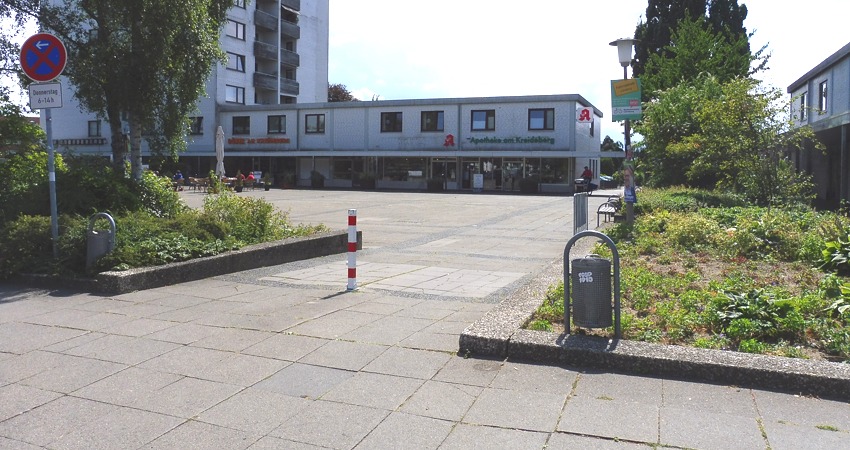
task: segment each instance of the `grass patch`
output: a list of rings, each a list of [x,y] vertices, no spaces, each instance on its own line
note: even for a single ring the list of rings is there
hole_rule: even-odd
[[[617,243],[621,266],[622,333],[625,339],[763,354],[842,361],[850,361],[850,281],[844,274],[850,272],[850,238],[847,218],[838,214],[801,208],[772,209],[744,206],[734,197],[681,189],[661,191],[647,189],[641,198],[642,206],[633,226],[616,224],[606,232]],[[563,333],[563,283],[549,287],[546,297],[530,323],[537,329],[551,328],[552,332]],[[613,328],[597,330],[572,330],[572,332],[613,336]],[[610,250],[604,245],[594,251],[610,259]]]

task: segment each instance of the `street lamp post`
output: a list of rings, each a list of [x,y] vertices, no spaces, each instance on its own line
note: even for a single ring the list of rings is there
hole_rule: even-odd
[[[632,164],[633,155],[630,140],[630,120],[625,118],[624,129],[625,153],[624,175],[626,210],[626,220],[630,226],[634,220],[634,189],[635,187],[633,165]],[[620,63],[623,68],[623,80],[628,79],[628,68],[631,64],[633,47],[636,41],[635,39],[627,38],[620,38],[608,44],[617,47],[619,60]]]

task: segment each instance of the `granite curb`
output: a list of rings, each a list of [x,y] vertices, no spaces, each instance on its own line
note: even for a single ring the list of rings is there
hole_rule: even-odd
[[[157,266],[99,273],[93,278],[74,278],[43,275],[23,275],[18,281],[31,286],[50,288],[72,289],[87,292],[115,295],[197,280],[236,272],[298,261],[347,252],[348,242],[348,231],[330,231],[310,236],[292,238],[271,242],[247,246],[240,249],[208,257],[178,262]],[[362,231],[357,231],[358,249],[362,249]]]
[[[459,351],[462,355],[511,359],[603,370],[628,374],[668,377],[691,381],[718,383],[744,387],[846,400],[850,399],[850,364],[839,363],[667,345],[582,335],[567,335],[541,331],[527,330],[522,328],[543,300],[546,287],[563,279],[563,259],[558,259],[533,277],[529,283],[517,290],[479,320],[465,329],[459,337]]]

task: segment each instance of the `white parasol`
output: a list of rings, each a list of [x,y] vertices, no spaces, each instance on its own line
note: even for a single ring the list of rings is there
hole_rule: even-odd
[[[218,177],[225,177],[224,156],[224,143],[225,137],[224,132],[222,126],[218,126],[215,138],[215,148],[217,163],[215,172]]]

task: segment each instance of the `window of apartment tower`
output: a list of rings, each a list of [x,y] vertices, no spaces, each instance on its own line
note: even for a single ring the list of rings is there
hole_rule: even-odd
[[[325,132],[325,114],[307,114],[305,117],[305,133],[312,134],[320,134]]]
[[[828,96],[827,98],[828,93],[827,91],[828,81],[825,80],[819,84],[819,91],[818,108],[821,112],[826,113],[828,108]]]
[[[799,121],[803,121],[807,120],[807,113],[808,107],[807,100],[808,102],[807,96],[807,92],[803,92],[800,96],[799,101],[799,106],[800,110],[799,117]]]
[[[245,72],[245,56],[229,52],[227,52],[227,69],[236,71],[241,72]]]
[[[444,111],[423,111],[421,114],[421,131],[425,132],[430,131],[435,131],[440,132],[444,131]]]
[[[232,119],[232,135],[243,135],[250,134],[250,116],[234,116]]]
[[[554,109],[551,108],[547,109],[528,109],[528,130],[554,130]]]
[[[88,137],[101,137],[101,120],[94,120],[92,121],[88,121]]]
[[[232,37],[242,40],[245,40],[245,24],[232,20],[228,19],[225,26],[226,35]]]
[[[381,114],[381,132],[402,132],[402,112],[385,112]]]
[[[267,134],[286,134],[286,115],[270,115],[267,119]]]
[[[239,87],[230,85],[226,85],[225,90],[225,101],[230,103],[234,103],[245,104],[245,90],[243,87]]]
[[[240,8],[244,9],[246,8],[246,4],[245,0],[234,0],[234,6]]]
[[[472,116],[472,122],[471,129],[474,131],[491,131],[495,130],[495,110],[475,110],[471,112]]]
[[[190,135],[203,135],[203,117],[190,117],[190,129],[189,131]]]

